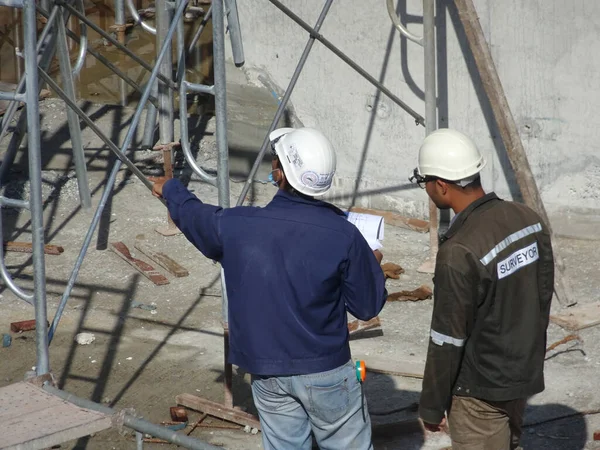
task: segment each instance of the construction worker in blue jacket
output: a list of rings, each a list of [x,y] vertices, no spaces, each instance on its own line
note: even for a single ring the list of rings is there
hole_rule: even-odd
[[[320,449],[372,449],[370,420],[351,358],[347,322],[347,311],[360,320],[368,320],[378,315],[386,301],[385,278],[380,266],[382,254],[371,249],[357,228],[346,219],[345,213],[332,205],[318,199],[330,189],[336,166],[336,155],[331,143],[320,131],[309,128],[282,128],[270,134],[273,162],[270,177],[279,190],[266,207],[237,207],[226,209],[203,203],[176,179],[155,183],[153,195],[166,199],[171,218],[189,240],[207,257],[220,262],[224,270],[229,304],[230,362],[252,374],[252,392],[261,423],[264,449],[311,449],[314,434]]]

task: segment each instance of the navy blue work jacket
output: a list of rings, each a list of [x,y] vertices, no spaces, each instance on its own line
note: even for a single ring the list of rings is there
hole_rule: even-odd
[[[255,375],[300,375],[331,370],[347,362],[351,358],[348,340],[347,311],[363,321],[379,315],[387,297],[384,274],[367,243],[356,227],[347,221],[342,211],[326,202],[302,197],[279,190],[267,207],[236,207],[226,209],[203,203],[177,180],[173,179],[164,184],[163,192],[171,217],[190,242],[207,257],[220,262],[224,269],[229,305],[230,362]]]

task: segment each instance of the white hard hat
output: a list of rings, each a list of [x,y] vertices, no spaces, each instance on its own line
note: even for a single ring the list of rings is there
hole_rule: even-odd
[[[319,196],[325,194],[331,186],[336,167],[336,154],[330,142],[320,131],[310,128],[282,128],[273,131],[269,136],[272,146],[276,153],[286,177],[291,186],[300,193],[310,196]]]
[[[418,174],[424,177],[432,176],[451,181],[455,181],[473,178],[485,167],[486,162],[473,141],[461,132],[447,128],[437,130],[428,135],[423,142],[419,151]]]

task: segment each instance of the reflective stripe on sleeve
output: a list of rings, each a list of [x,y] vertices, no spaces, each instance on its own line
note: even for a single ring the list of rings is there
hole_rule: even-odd
[[[453,345],[457,347],[463,347],[466,339],[460,339],[445,335],[436,331],[431,329],[430,335],[433,343],[437,345],[441,346],[445,343]]]

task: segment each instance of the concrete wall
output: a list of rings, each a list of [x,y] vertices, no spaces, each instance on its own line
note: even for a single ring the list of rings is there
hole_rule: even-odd
[[[535,175],[548,209],[552,211],[600,212],[600,119],[600,20],[600,3],[596,0],[475,0],[476,7]],[[427,206],[425,192],[408,184],[407,179],[415,165],[418,149],[425,132],[413,119],[317,41],[292,96],[293,105],[300,120],[306,125],[320,128],[330,137],[338,152],[338,172],[333,198],[339,202],[384,209],[392,209],[415,217],[427,217]],[[436,0],[439,126],[459,129],[473,137],[489,161],[483,174],[484,186],[506,198],[518,197],[518,191],[452,0]],[[418,112],[424,116],[422,48],[401,38],[391,25],[384,0],[374,1],[339,0],[334,2],[321,30],[322,34]],[[308,37],[306,33],[266,0],[238,1],[246,58],[245,72],[251,84],[261,84],[257,75],[266,73],[282,89],[287,86]],[[422,3],[418,0],[397,0],[397,10],[411,32],[422,34]],[[315,23],[323,5],[323,0],[283,0],[285,4],[310,24]],[[360,180],[355,197],[355,181],[358,175]]]

